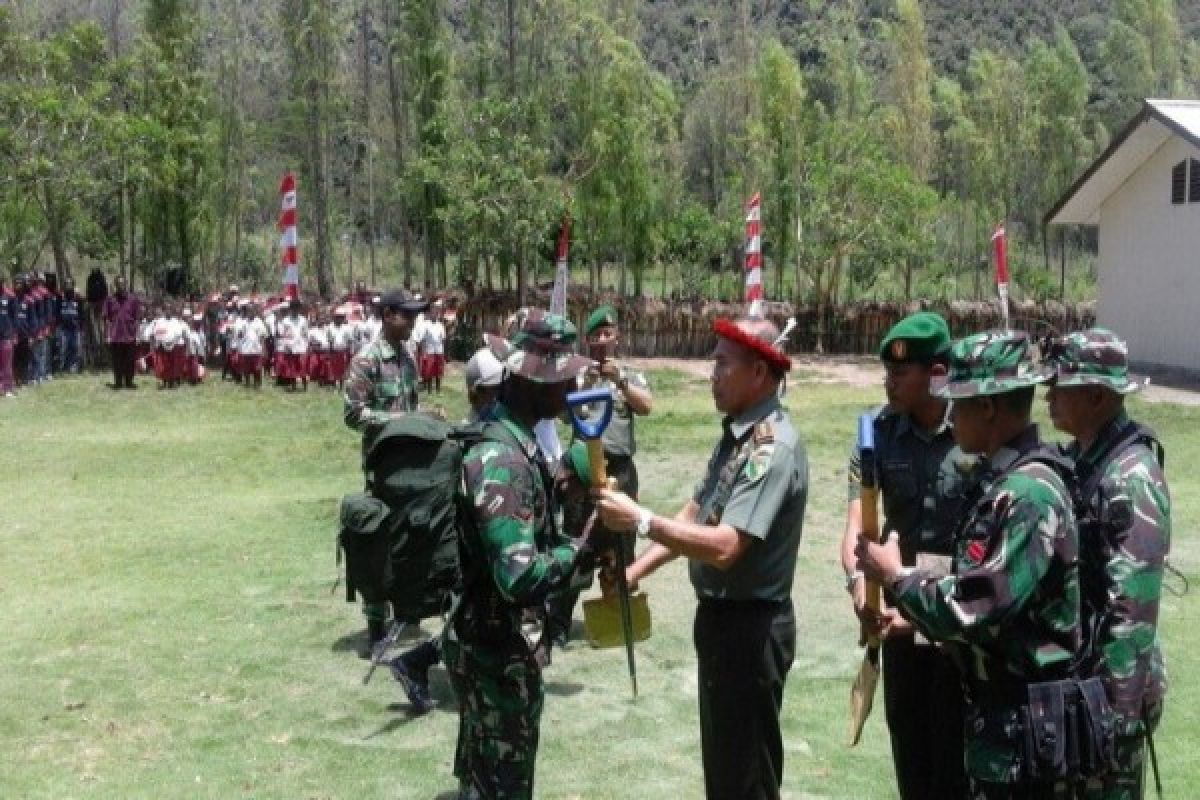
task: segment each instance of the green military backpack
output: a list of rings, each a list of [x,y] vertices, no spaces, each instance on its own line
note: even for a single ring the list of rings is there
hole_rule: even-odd
[[[343,497],[339,545],[346,557],[347,600],[352,602],[356,593],[366,602],[390,601],[402,615],[412,619],[434,616],[444,612],[448,596],[459,582],[457,532],[463,455],[466,449],[483,437],[483,424],[454,426],[424,414],[414,413],[395,418],[368,439],[364,461],[366,491]]]

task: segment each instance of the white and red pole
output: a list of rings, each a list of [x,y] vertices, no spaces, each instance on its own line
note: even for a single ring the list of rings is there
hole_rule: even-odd
[[[295,177],[290,171],[283,176],[280,188],[282,199],[279,226],[281,233],[280,243],[283,272],[282,281],[286,297],[295,299],[298,295],[298,247],[296,223],[296,214],[297,198]]]
[[[762,317],[763,311],[760,194],[756,192],[746,204],[744,268],[745,272],[745,300],[747,304],[747,315],[753,317]]]
[[[569,275],[568,262],[570,219],[569,214],[564,214],[557,242],[556,257],[556,270],[550,305],[550,313],[565,317],[567,313],[567,294]]]
[[[1009,282],[1009,276],[1007,264],[1006,239],[1006,231],[1003,223],[998,223],[991,238],[994,258],[996,286],[999,298],[1004,327],[1005,331],[1010,329],[1009,300],[1008,296]]]

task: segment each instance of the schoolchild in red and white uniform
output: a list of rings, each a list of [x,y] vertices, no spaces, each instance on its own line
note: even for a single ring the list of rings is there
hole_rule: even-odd
[[[413,337],[419,356],[418,362],[421,382],[427,392],[432,389],[440,393],[441,380],[445,370],[445,347],[446,331],[441,319],[442,300],[437,300],[431,305],[428,317],[417,327]]]
[[[156,310],[152,325],[153,347],[153,370],[160,389],[166,388],[169,383],[170,357],[170,342],[172,335],[169,317],[165,307]]]
[[[307,339],[308,343],[307,374],[317,381],[318,385],[325,386],[332,385],[331,376],[331,351],[328,328],[324,323],[323,315],[317,317],[317,323],[310,326]]]
[[[136,340],[136,366],[138,371],[144,374],[149,372],[153,367],[154,343],[154,315],[148,306],[142,306],[141,317],[137,325]]]
[[[167,333],[164,348],[167,360],[166,373],[167,384],[170,389],[178,387],[186,372],[187,350],[187,338],[188,326],[180,317],[178,310],[175,306],[168,306],[166,313],[167,321],[166,325]],[[156,327],[156,341],[159,332]]]
[[[186,377],[189,383],[193,385],[199,384],[204,379],[207,348],[207,337],[204,327],[204,314],[194,312],[191,316],[191,327],[187,332],[187,362]]]
[[[239,365],[245,384],[249,386],[252,380],[254,388],[261,388],[263,369],[263,355],[268,332],[264,321],[253,306],[248,305],[238,341]]]
[[[282,372],[277,371],[276,377],[284,384],[294,388],[299,379],[307,389],[307,378],[308,324],[302,313],[303,304],[298,300],[293,300],[286,315],[277,322],[276,363],[282,366]]]
[[[349,310],[344,306],[340,306],[335,309],[332,322],[329,326],[329,335],[331,351],[331,370],[334,382],[340,387],[343,383],[344,375],[354,351],[355,339],[355,332],[353,327],[347,320]]]

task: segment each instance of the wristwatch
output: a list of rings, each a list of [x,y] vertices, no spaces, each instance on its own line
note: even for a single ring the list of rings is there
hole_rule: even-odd
[[[853,592],[855,586],[858,580],[862,579],[864,577],[864,573],[860,570],[856,570],[846,575],[845,582],[845,589],[849,592]]]
[[[635,530],[636,534],[639,538],[647,538],[650,530],[653,513],[643,507],[640,511],[638,523]]]

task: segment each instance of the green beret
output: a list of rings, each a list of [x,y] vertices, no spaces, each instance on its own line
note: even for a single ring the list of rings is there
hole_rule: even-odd
[[[951,339],[947,323],[939,314],[932,312],[918,312],[901,319],[888,332],[882,342],[879,353],[881,359],[886,362],[897,363],[928,363],[949,347]]]
[[[585,336],[589,336],[598,328],[604,326],[616,326],[618,323],[618,316],[616,311],[611,305],[605,304],[596,309],[587,319],[584,326],[584,332]]]

